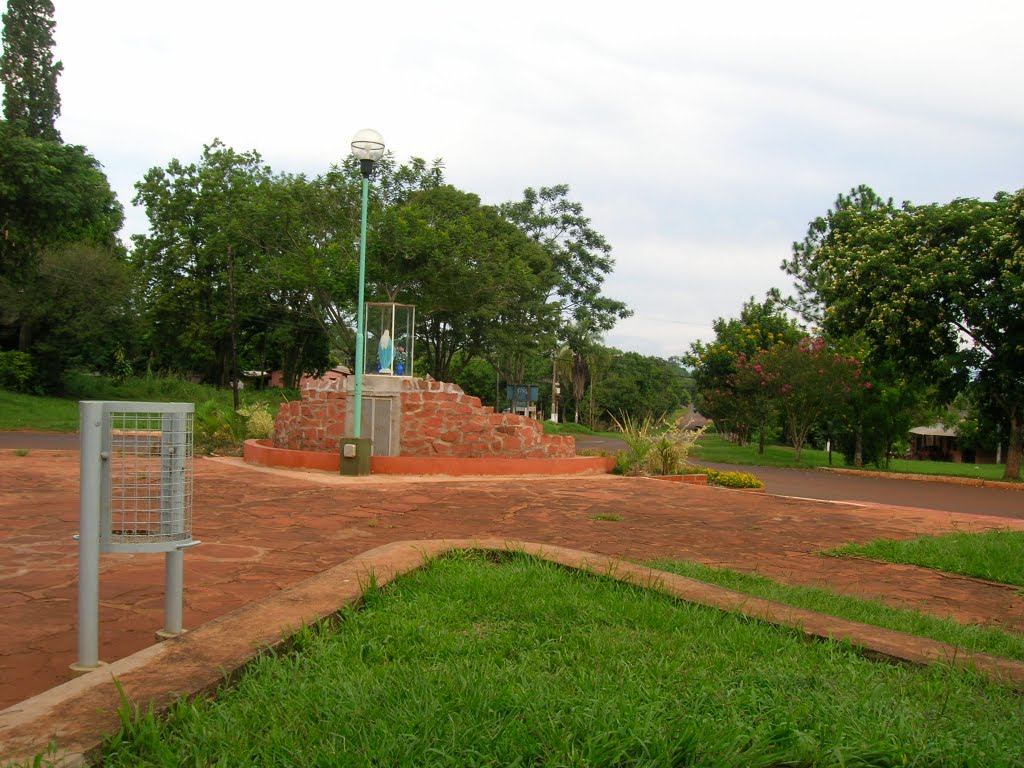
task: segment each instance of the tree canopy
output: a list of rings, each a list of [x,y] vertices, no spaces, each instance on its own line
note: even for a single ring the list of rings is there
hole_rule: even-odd
[[[0,55],[0,80],[4,87],[3,110],[5,120],[13,125],[18,132],[31,138],[60,142],[60,135],[54,124],[61,110],[57,79],[62,70],[61,62],[53,60],[54,7],[50,0],[8,0],[7,9],[3,15],[3,49]]]
[[[1024,190],[1012,194],[999,193],[991,202],[960,198],[944,205],[913,205],[907,202],[897,209],[888,204],[837,206],[842,215],[830,212],[826,234],[783,266],[823,306],[824,329],[839,336],[862,332],[880,356],[888,357],[909,368],[925,371],[951,395],[972,380],[999,409],[1010,427],[1005,477],[1019,480],[1024,425],[1024,257]],[[878,201],[877,196],[867,188],[859,188],[850,198]]]

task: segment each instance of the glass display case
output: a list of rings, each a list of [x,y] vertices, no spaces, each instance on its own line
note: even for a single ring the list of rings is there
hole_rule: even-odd
[[[415,305],[387,303],[365,303],[365,337],[364,374],[407,376],[413,376],[415,317]]]

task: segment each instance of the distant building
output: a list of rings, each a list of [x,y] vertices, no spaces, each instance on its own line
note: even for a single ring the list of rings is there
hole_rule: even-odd
[[[999,451],[994,452],[986,449],[961,446],[956,429],[940,422],[933,425],[913,427],[910,431],[910,445],[909,458],[917,460],[949,461],[956,463],[987,464],[999,462]]]

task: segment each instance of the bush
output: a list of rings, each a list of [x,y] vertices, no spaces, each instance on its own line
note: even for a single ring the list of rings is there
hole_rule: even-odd
[[[698,471],[702,472],[708,476],[708,484],[723,487],[744,489],[745,488],[762,488],[763,484],[756,476],[746,473],[731,471],[720,471],[709,468],[700,468]]]
[[[35,387],[35,372],[31,357],[28,353],[16,351],[0,352],[0,388],[26,393],[31,392]]]
[[[620,419],[613,419],[628,447],[617,463],[623,474],[676,474],[685,466],[690,450],[703,433],[703,428],[693,431],[680,428],[676,422],[671,422],[664,416],[656,420],[648,416],[641,420],[625,415]]]
[[[245,438],[250,439],[272,439],[274,426],[274,417],[271,413],[266,403],[258,403],[237,410],[237,414],[245,419]]]

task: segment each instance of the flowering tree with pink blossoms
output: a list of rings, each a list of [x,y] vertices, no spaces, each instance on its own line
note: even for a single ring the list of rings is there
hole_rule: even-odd
[[[750,403],[773,403],[782,414],[795,450],[795,458],[799,462],[802,447],[810,430],[814,425],[843,411],[857,390],[871,388],[871,383],[865,378],[860,361],[835,351],[823,338],[806,338],[794,345],[778,345],[762,350],[737,366],[737,379],[744,381],[743,391],[762,390],[756,397],[752,391]]]

